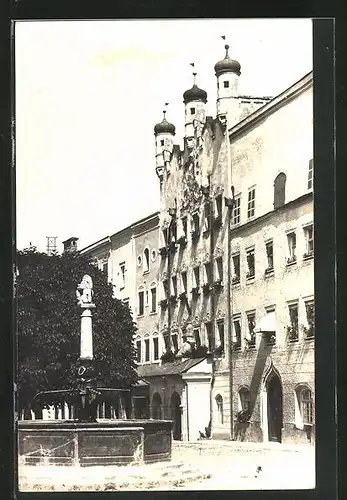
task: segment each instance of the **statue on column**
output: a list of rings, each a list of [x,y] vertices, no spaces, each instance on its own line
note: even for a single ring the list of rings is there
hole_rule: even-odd
[[[88,275],[87,274],[83,276],[81,283],[77,285],[76,295],[78,301],[78,305],[92,304],[93,290],[93,285],[92,278]]]

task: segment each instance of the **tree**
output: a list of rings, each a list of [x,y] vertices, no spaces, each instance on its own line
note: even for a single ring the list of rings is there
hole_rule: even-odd
[[[93,340],[96,378],[98,386],[114,388],[128,388],[138,380],[135,362],[136,354],[133,342],[136,326],[132,319],[128,305],[113,297],[113,289],[106,276],[90,259],[76,252],[52,255],[37,252],[35,247],[17,252],[17,265],[18,273],[16,281],[18,346],[17,350],[19,409],[25,409],[39,391],[71,388],[75,381],[80,349],[80,322],[81,310],[76,301],[76,288],[84,274],[89,274],[93,281],[95,310],[93,308]]]

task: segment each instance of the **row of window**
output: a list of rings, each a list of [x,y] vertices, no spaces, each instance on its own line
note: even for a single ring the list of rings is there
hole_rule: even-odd
[[[303,383],[295,391],[294,396],[296,399],[297,405],[300,415],[296,415],[296,420],[300,420],[303,425],[313,425],[313,398],[311,389]],[[247,412],[249,419],[252,412],[251,397],[251,393],[249,389],[243,386],[238,393],[238,403],[239,411]],[[215,397],[215,401],[217,413],[217,420],[219,424],[223,424],[224,420],[223,397],[219,394]]]
[[[295,230],[287,232],[287,250],[286,265],[292,265],[297,262],[297,232]],[[303,259],[308,259],[314,256],[314,237],[313,224],[311,223],[303,227],[304,238],[305,242],[305,251],[303,255]],[[267,265],[265,269],[265,275],[269,274],[274,272],[274,245],[272,239],[265,242],[266,260]],[[253,247],[246,250],[246,255],[247,269],[246,278],[250,279],[255,277],[255,249]],[[232,281],[234,285],[240,282],[240,254],[239,252],[232,255],[233,273]]]
[[[155,284],[150,286],[150,290],[145,290],[140,288],[138,292],[138,316],[143,316],[146,308],[150,306],[150,313],[156,313],[157,309],[157,288]]]
[[[158,361],[160,356],[159,337],[154,335],[152,338],[146,338],[143,340],[139,340],[141,339],[136,340],[136,354],[137,358],[136,360],[138,364],[153,362]]]

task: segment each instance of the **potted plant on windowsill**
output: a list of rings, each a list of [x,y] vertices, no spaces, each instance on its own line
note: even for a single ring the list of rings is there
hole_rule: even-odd
[[[307,259],[313,258],[314,254],[314,251],[312,250],[310,251],[309,251],[303,254],[303,259],[305,260],[309,260]]]
[[[223,287],[224,285],[223,281],[221,279],[217,279],[214,283],[214,288],[219,289]]]
[[[162,363],[173,362],[176,358],[176,357],[175,353],[171,350],[167,350],[162,354],[161,359]]]
[[[303,331],[306,339],[310,339],[314,338],[315,334],[315,327],[312,323],[312,325],[304,326],[306,325],[301,325]]]
[[[255,277],[255,275],[254,271],[248,271],[246,275],[247,280],[248,279],[251,279]]]
[[[168,300],[167,299],[163,299],[159,301],[159,303],[160,307],[165,308],[166,308],[168,304]]]
[[[191,294],[192,292],[193,297],[196,297],[200,295],[200,293],[199,286],[195,286],[197,287],[193,287],[191,290]]]
[[[267,345],[274,345],[276,341],[276,336],[275,332],[263,332],[263,336],[265,341]]]
[[[241,283],[240,282],[240,277],[235,275],[235,276],[232,277],[232,283],[233,285]]]
[[[289,341],[290,342],[294,342],[298,341],[298,329],[290,325],[291,326],[287,326],[287,337]]]
[[[178,244],[182,247],[186,246],[187,244],[187,237],[184,235],[182,235],[177,241]]]
[[[250,412],[247,410],[242,410],[238,412],[237,413],[236,415],[237,423],[241,424],[250,423]]]
[[[297,259],[295,255],[292,256],[288,258],[287,259],[287,265],[290,265],[296,263]]]

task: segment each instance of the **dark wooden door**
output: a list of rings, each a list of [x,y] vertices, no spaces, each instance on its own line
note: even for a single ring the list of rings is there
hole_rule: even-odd
[[[269,441],[281,442],[282,438],[283,412],[282,397],[282,389],[280,380],[278,376],[274,375],[271,379],[268,384],[267,390],[268,410],[268,427]]]

